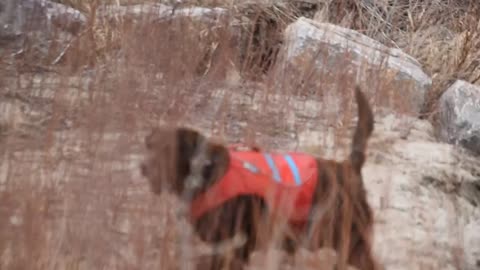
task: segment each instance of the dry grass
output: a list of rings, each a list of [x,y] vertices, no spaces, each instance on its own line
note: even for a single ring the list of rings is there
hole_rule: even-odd
[[[163,122],[195,125],[227,141],[256,142],[268,148],[285,147],[284,142],[291,141],[291,135],[311,124],[298,121],[292,126],[284,120],[293,110],[289,94],[308,93],[310,99],[321,100],[326,90],[313,82],[325,79],[307,77],[284,82],[277,71],[269,71],[271,56],[275,54],[281,29],[300,13],[311,12],[311,8],[296,5],[250,8],[238,4],[235,12],[218,22],[197,24],[187,19],[177,19],[161,23],[135,22],[129,20],[107,21],[99,19],[94,11],[101,1],[62,0],[61,2],[77,7],[86,13],[89,19],[87,28],[75,42],[60,62],[52,66],[38,61],[32,54],[10,62],[12,69],[2,71],[0,94],[13,104],[9,121],[0,125],[0,269],[172,269],[184,260],[185,248],[199,246],[193,239],[187,238],[187,243],[178,244],[187,227],[177,215],[181,205],[167,194],[161,198],[155,198],[148,192],[146,182],[137,173],[142,137],[150,126]],[[317,20],[333,22],[356,29],[390,46],[397,46],[416,57],[435,81],[427,113],[435,112],[435,101],[452,79],[462,79],[479,84],[478,57],[480,40],[476,1],[440,1],[436,5],[426,1],[397,1],[395,5],[369,5],[373,1],[346,0],[342,1],[321,1],[315,15]],[[344,95],[343,108],[352,102],[347,90],[352,88],[339,66],[334,78],[329,78]],[[336,134],[341,138],[348,125],[337,125],[350,121],[354,112],[348,111],[339,118],[319,114],[337,128]],[[247,99],[257,94],[262,102],[260,108],[255,109],[247,104],[239,104],[237,94]],[[383,93],[395,92],[380,81],[373,87],[381,101]],[[238,22],[238,14],[246,11],[256,24]],[[238,25],[238,35],[231,35],[232,21]],[[272,94],[286,94],[280,100],[272,101]],[[117,3],[148,2],[144,0],[112,2]],[[393,103],[399,109],[405,109],[405,104]],[[39,73],[39,63],[48,68]],[[24,66],[35,66],[34,72]]]
[[[391,3],[384,1],[373,2],[360,0],[324,1],[274,1],[275,5],[268,4],[264,1],[258,1],[258,5],[245,4],[241,1],[205,1],[180,1],[177,7],[183,7],[196,5],[234,7],[240,15],[249,13],[251,18],[258,18],[263,25],[259,27],[258,31],[263,31],[267,38],[261,36],[262,40],[269,49],[274,48],[278,41],[277,33],[298,16],[302,15],[315,18],[316,20],[333,23],[357,30],[391,47],[398,47],[417,59],[425,70],[433,79],[433,90],[425,111],[425,117],[429,117],[435,110],[435,103],[443,91],[457,79],[465,80],[475,84],[479,83],[480,73],[478,62],[480,58],[479,51],[480,42],[478,21],[480,5],[477,1],[468,0],[464,1],[414,1],[402,0]],[[109,41],[115,43],[115,35],[110,27],[97,22],[92,26],[96,53],[107,50],[105,43]],[[89,14],[102,2],[95,0],[85,1],[63,0],[58,1],[82,10]],[[172,1],[124,0],[112,0],[106,2],[119,5],[150,3],[161,3],[168,4]],[[255,54],[256,50],[248,50],[252,57],[260,57]]]

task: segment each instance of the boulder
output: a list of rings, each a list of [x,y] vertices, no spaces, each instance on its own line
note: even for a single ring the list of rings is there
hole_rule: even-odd
[[[465,81],[458,80],[444,92],[439,101],[440,119],[440,135],[443,140],[450,143],[458,144],[480,155],[480,87],[471,84]]]
[[[80,12],[70,7],[47,0],[5,0],[0,5],[0,25],[2,26],[0,30],[0,37],[5,38],[10,38],[19,37],[25,34],[32,32],[40,31],[50,38],[57,30],[74,35],[79,33],[86,23],[86,17]]]
[[[63,57],[75,39],[84,28],[87,20],[85,16],[80,12],[70,7],[47,0],[4,0],[0,5],[0,53],[7,52],[2,55],[10,57],[9,62],[13,63],[13,57],[23,57],[31,60],[26,60],[28,66],[35,67],[41,67],[46,65],[58,63]]]
[[[0,3],[0,40],[2,44],[7,42],[9,40],[15,40],[21,33],[20,17],[18,15],[18,10],[16,0],[5,0]]]
[[[333,88],[340,83],[359,81],[368,85],[370,89],[379,89],[371,95],[386,97],[386,102],[401,102],[403,107],[414,113],[420,112],[424,102],[425,96],[431,85],[431,78],[425,74],[420,65],[415,59],[398,49],[391,49],[372,39],[353,30],[326,23],[321,23],[302,17],[286,28],[284,38],[285,45],[280,55],[279,81],[281,85],[286,81],[294,81],[303,84],[308,80],[312,82],[306,89],[319,88]],[[377,92],[381,89],[385,89],[385,92]],[[388,103],[382,105],[393,105]]]

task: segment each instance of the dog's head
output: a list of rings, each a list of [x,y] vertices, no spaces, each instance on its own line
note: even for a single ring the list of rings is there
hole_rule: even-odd
[[[146,160],[141,165],[141,169],[142,175],[148,179],[152,192],[158,194],[164,189],[172,190],[177,195],[183,197],[188,195],[191,199],[198,194],[203,192],[222,176],[225,172],[228,166],[229,160],[229,156],[227,148],[208,139],[197,131],[189,128],[181,127],[165,127],[154,129],[145,139],[145,143],[148,153]]]

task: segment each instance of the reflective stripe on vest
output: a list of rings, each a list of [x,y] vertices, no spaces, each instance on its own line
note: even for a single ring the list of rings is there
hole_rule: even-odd
[[[286,161],[289,167],[290,171],[294,177],[295,185],[299,186],[303,183],[302,182],[298,168],[295,162],[291,156],[289,155],[283,155],[284,160]],[[264,157],[272,173],[273,177],[275,181],[280,183],[283,182],[282,178],[272,156],[269,154],[264,153]]]
[[[295,162],[291,156],[289,155],[285,155],[284,158],[287,162],[289,166],[290,170],[292,173],[294,177],[295,183],[296,185],[300,185],[302,181],[301,180],[299,171],[297,166]]]
[[[264,156],[271,171],[272,171],[273,177],[276,182],[282,182],[278,169],[271,155],[265,153]]]

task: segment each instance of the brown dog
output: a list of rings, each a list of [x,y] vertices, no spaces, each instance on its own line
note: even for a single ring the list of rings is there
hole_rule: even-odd
[[[197,233],[203,240],[214,244],[232,238],[240,232],[246,236],[246,243],[235,251],[234,257],[246,263],[258,242],[260,221],[275,217],[283,218],[295,228],[295,241],[286,236],[285,247],[289,252],[294,252],[299,244],[311,249],[330,247],[337,251],[337,269],[346,269],[347,264],[366,270],[378,268],[372,254],[371,245],[373,214],[366,197],[361,171],[366,158],[365,153],[368,139],[373,131],[374,118],[369,103],[358,87],[355,88],[355,96],[358,106],[358,123],[353,137],[352,148],[349,158],[342,162],[311,157],[314,161],[313,166],[309,163],[302,167],[296,168],[295,181],[300,180],[303,168],[310,168],[310,173],[315,179],[295,184],[282,186],[283,190],[294,190],[294,186],[311,186],[311,192],[306,188],[288,198],[289,204],[278,204],[268,200],[266,195],[258,190],[267,190],[269,186],[250,192],[245,187],[258,172],[241,172],[233,170],[238,154],[227,147],[207,139],[197,131],[187,128],[173,128],[155,129],[145,140],[146,147],[149,151],[149,157],[141,166],[142,173],[149,181],[152,191],[157,194],[166,187],[192,206],[192,223]],[[209,203],[206,193],[211,197],[220,194],[226,198],[200,211],[195,205],[201,201],[204,205]],[[286,205],[292,207],[302,206],[301,201],[308,201],[309,210],[293,208],[293,212],[284,212]],[[222,268],[226,261],[220,256],[214,260],[213,268]],[[302,216],[301,212],[306,212],[304,222],[290,222],[294,214]],[[220,184],[225,178],[229,178],[235,185]],[[226,197],[225,193],[234,194]],[[276,197],[282,197],[285,192]],[[243,191],[236,191],[237,187]]]

